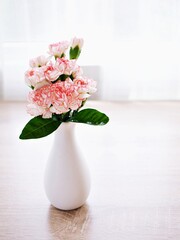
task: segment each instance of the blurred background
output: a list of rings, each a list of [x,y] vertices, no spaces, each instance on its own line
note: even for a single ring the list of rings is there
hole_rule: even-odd
[[[180,0],[91,0],[89,1],[77,0],[0,0],[0,100],[25,100],[29,90],[24,81],[24,73],[28,68],[29,59],[47,53],[48,44],[64,40],[69,40],[75,36],[84,38],[85,43],[79,60],[79,64],[84,67],[84,71],[98,82],[98,88],[97,99],[118,101],[123,100],[180,100]]]

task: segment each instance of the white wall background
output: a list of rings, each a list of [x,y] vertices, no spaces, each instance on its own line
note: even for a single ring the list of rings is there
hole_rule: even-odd
[[[24,73],[28,67],[29,58],[46,53],[48,44],[58,41],[69,39],[75,36],[83,37],[85,41],[84,49],[79,60],[79,65],[94,65],[98,66],[98,77],[101,99],[112,100],[180,100],[180,0],[91,0],[91,1],[79,0],[0,0],[0,27],[1,31],[0,38],[0,98],[7,100],[25,100],[29,88],[24,83]],[[92,76],[97,76],[97,74],[92,72]]]

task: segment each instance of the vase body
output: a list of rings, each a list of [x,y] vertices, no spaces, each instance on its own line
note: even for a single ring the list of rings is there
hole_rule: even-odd
[[[70,210],[78,208],[84,204],[89,194],[90,188],[90,177],[89,170],[87,166],[84,158],[80,150],[80,146],[77,143],[75,136],[75,123],[62,123],[55,133],[55,137],[54,141],[45,170],[44,183],[45,190],[47,197],[52,205],[57,208],[63,210]]]

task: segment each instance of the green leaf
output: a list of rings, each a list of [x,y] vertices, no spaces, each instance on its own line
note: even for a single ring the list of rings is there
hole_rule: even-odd
[[[79,56],[81,52],[80,48],[79,47],[79,46],[74,47],[76,48],[72,48],[71,46],[69,54],[70,55],[70,59],[77,59]]]
[[[62,121],[58,121],[51,118],[49,119],[45,119],[40,116],[37,116],[32,119],[27,123],[22,131],[22,132],[19,138],[22,139],[30,139],[41,138],[46,136],[52,133],[53,132],[60,126],[61,122]]]
[[[94,109],[90,109],[89,107],[89,109],[85,109],[78,112],[72,117],[69,121],[73,122],[82,123],[93,125],[105,125],[109,120],[108,116],[105,115],[105,114],[98,111]]]

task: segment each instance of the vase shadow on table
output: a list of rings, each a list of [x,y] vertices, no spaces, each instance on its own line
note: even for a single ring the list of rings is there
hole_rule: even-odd
[[[75,240],[84,239],[83,236],[87,234],[88,234],[89,228],[91,224],[90,211],[88,204],[84,204],[83,206],[79,208],[74,210],[66,211],[59,210],[52,206],[49,207],[48,216],[48,225],[49,233],[53,238],[51,239],[71,239]]]

